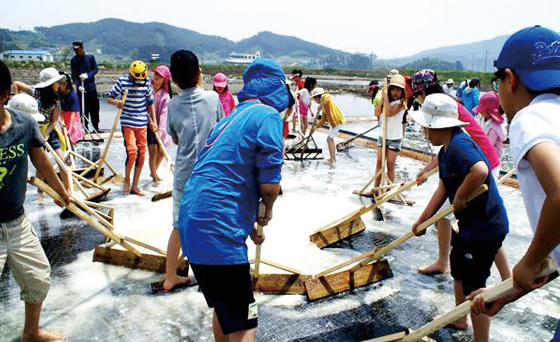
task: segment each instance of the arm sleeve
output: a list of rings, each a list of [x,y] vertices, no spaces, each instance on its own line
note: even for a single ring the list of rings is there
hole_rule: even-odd
[[[114,99],[118,96],[123,94],[123,90],[122,85],[120,79],[118,79],[114,86],[112,88],[107,94],[107,97],[110,98]]]
[[[77,90],[80,85],[80,81],[79,76],[77,73],[77,68],[75,59],[73,58],[71,61],[71,75],[72,81],[76,89]]]
[[[156,110],[156,114],[158,117],[159,124],[158,125],[158,130],[161,131],[165,131],[168,126],[167,123],[169,96],[168,94],[167,94],[162,97],[160,104],[161,112],[157,113],[157,107]]]
[[[90,79],[94,77],[98,72],[98,67],[95,59],[93,55],[89,55],[91,63],[91,69],[88,73],[87,71],[88,77],[88,79]]]
[[[485,161],[487,162],[481,151],[477,149],[476,144],[472,139],[468,138],[469,139],[461,139],[457,142],[451,145],[448,154],[453,157],[453,164],[452,171],[458,173],[461,177],[465,177],[469,173],[472,166],[476,163],[480,161]]]
[[[279,183],[281,179],[281,168],[283,163],[282,142],[282,119],[278,113],[274,113],[266,116],[261,123],[257,134],[256,141],[257,147],[256,164],[258,172],[258,183]]]
[[[172,108],[168,102],[167,111],[167,115],[166,120],[167,122],[166,127],[167,133],[171,135],[173,137],[177,137],[177,135],[173,127],[172,122],[170,119],[172,115]]]
[[[154,102],[153,93],[153,89],[151,85],[149,84],[148,83],[146,94],[145,93],[146,100],[146,104],[148,105],[152,105]]]

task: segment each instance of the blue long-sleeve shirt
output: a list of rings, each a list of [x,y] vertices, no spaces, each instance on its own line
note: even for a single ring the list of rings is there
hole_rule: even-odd
[[[76,89],[81,85],[81,81],[79,77],[82,73],[87,73],[88,78],[84,80],[84,88],[86,92],[92,91],[96,91],[95,76],[98,71],[98,67],[95,59],[93,55],[85,54],[87,55],[81,56],[77,55],[72,58],[71,63],[71,77]]]

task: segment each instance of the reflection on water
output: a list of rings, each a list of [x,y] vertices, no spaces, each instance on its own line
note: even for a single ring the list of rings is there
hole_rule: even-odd
[[[212,341],[211,312],[206,306],[202,295],[195,286],[176,293],[157,296],[149,294],[148,284],[161,278],[157,274],[91,262],[93,246],[105,240],[100,234],[78,219],[59,220],[58,215],[62,211],[46,198],[41,204],[35,200],[36,189],[29,187],[25,209],[40,237],[53,266],[51,290],[44,305],[42,323],[45,328],[64,331],[71,341]],[[388,260],[395,277],[360,289],[310,303],[302,296],[275,296],[258,294],[259,312],[258,341],[361,341],[395,332],[407,327],[417,328],[430,320],[434,315],[443,313],[454,306],[452,280],[449,275],[429,276],[417,274],[416,268],[435,259],[437,252],[436,233],[431,229],[424,237],[412,239],[389,253]],[[424,185],[412,189],[404,195],[417,203],[412,208],[386,203],[382,208],[386,221],[376,221],[372,212],[362,216],[366,226],[366,232],[322,250],[309,242],[309,235],[315,230],[370,202],[350,194],[352,190],[361,188],[373,172],[375,153],[370,149],[355,147],[337,155],[338,163],[333,169],[321,161],[285,162],[282,183],[285,194],[276,202],[273,221],[265,229],[267,239],[262,249],[262,257],[314,274],[376,246],[381,246],[406,233],[423,209],[437,185],[437,177],[433,177]],[[120,184],[113,184],[106,203],[115,207],[115,231],[165,249],[171,225],[171,199],[150,203],[150,197],[155,193],[169,188],[171,177],[164,164],[159,171],[165,180],[158,189],[149,184],[147,163],[140,183],[147,196],[122,197],[119,190]],[[549,341],[560,311],[559,303],[560,287],[556,281],[504,309],[492,322],[491,341]],[[510,220],[510,233],[504,243],[512,266],[522,255],[532,238],[519,190],[500,186]],[[23,320],[23,305],[19,300],[19,289],[10,273],[6,270],[0,279],[0,340],[14,340],[21,331]],[[410,180],[421,167],[421,163],[405,158],[397,158],[398,180]],[[116,140],[109,150],[109,161],[118,172],[122,172],[124,163],[124,149],[121,138]],[[437,341],[468,341],[472,339],[471,331],[459,332],[444,328],[433,336]],[[326,135],[316,132],[316,142],[326,151]],[[500,279],[494,267],[488,284],[496,284]],[[112,112],[105,111],[101,122],[112,122]],[[278,273],[275,269],[262,265],[262,273]],[[249,255],[255,255],[255,246],[249,243]],[[95,153],[95,146],[83,146]],[[362,124],[368,129],[372,123]]]

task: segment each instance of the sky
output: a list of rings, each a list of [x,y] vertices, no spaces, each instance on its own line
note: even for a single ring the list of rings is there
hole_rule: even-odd
[[[380,58],[404,57],[432,48],[481,41],[503,35],[509,35],[520,29],[538,24],[560,32],[560,0],[412,0],[347,0],[343,1],[285,0],[240,0],[228,1],[206,0],[191,1],[99,0],[27,0],[24,7],[21,2],[3,0],[0,27],[15,30],[30,30],[38,26],[53,26],[76,22],[91,22],[106,18],[116,18],[136,22],[161,22],[206,34],[222,36],[235,42],[250,37],[262,31],[269,31],[282,35],[295,36],[304,40],[347,52],[374,53]]]

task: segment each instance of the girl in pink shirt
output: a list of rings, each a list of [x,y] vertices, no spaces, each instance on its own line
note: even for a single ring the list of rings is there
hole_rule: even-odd
[[[171,138],[167,132],[167,124],[168,104],[171,97],[170,86],[170,71],[168,67],[164,65],[158,65],[153,71],[152,86],[154,90],[154,105],[155,109],[156,125],[158,129],[158,134],[164,146],[169,146],[171,142]],[[156,185],[161,180],[157,174],[157,170],[164,157],[163,151],[157,142],[151,130],[148,130],[148,141],[149,161],[151,176]]]
[[[500,106],[497,92],[491,91],[484,94],[480,99],[479,105],[473,108],[474,113],[480,113],[483,118],[481,125],[495,149],[500,161],[503,151],[503,141],[506,140],[506,133],[504,127],[502,126],[504,119],[500,110]]]
[[[227,116],[232,110],[235,106],[235,101],[233,96],[229,89],[226,75],[222,73],[218,73],[214,75],[213,90],[219,94],[219,98],[221,103],[224,110],[224,115]]]

